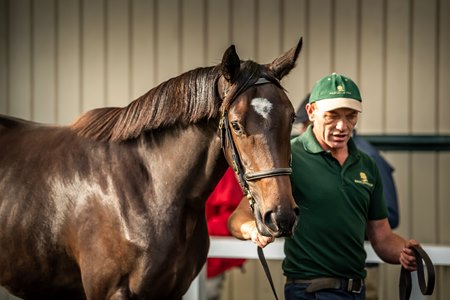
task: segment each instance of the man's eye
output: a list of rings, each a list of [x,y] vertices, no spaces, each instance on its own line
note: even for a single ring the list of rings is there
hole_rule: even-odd
[[[326,114],[325,119],[329,121],[333,121],[337,119],[338,117],[335,115],[327,115]]]
[[[352,114],[347,117],[349,121],[350,120],[355,120],[356,117],[357,119],[357,114]]]

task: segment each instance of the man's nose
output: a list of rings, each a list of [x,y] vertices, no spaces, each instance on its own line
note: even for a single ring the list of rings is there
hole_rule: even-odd
[[[343,130],[345,130],[347,125],[345,120],[344,119],[340,119],[340,121],[339,119],[336,125],[336,128],[342,131]]]

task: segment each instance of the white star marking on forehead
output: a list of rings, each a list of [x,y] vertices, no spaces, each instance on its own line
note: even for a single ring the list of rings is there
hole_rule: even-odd
[[[268,99],[264,98],[254,98],[253,100],[252,98],[251,104],[254,108],[255,111],[265,119],[267,119],[268,116],[273,107],[273,105]]]

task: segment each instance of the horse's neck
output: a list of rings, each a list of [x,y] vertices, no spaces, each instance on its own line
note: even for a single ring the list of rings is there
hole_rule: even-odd
[[[172,129],[168,129],[158,133],[152,133],[145,135],[145,140],[142,144],[146,147],[145,151],[151,173],[155,193],[162,193],[160,196],[166,199],[173,199],[177,201],[181,200],[190,201],[192,205],[201,207],[226,170],[227,164],[222,152],[220,139],[217,133],[217,126],[206,125],[207,121],[185,127],[176,127]],[[210,119],[209,124],[214,123]]]
[[[150,221],[154,236],[162,240],[158,243],[168,251],[172,249],[180,249],[186,246],[181,241],[199,243],[199,239],[206,239],[207,233],[204,208],[207,198],[226,170],[227,164],[221,149],[220,139],[217,134],[217,128],[206,127],[206,122],[202,125],[191,125],[187,127],[180,127],[158,131],[150,131],[141,137],[139,149],[141,158],[149,171],[148,194],[144,201],[151,217],[146,222]],[[174,239],[166,237],[168,229],[178,237]]]

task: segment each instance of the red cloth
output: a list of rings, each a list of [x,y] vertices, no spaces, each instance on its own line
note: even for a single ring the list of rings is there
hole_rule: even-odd
[[[206,203],[206,215],[209,235],[214,236],[229,236],[230,234],[227,228],[227,221],[232,212],[233,212],[240,202],[243,196],[242,190],[236,178],[232,169],[228,167],[228,169],[214,190],[209,197]],[[208,258],[207,263],[207,278],[214,277],[233,267],[241,266],[245,261],[245,259],[212,258],[211,258]]]

